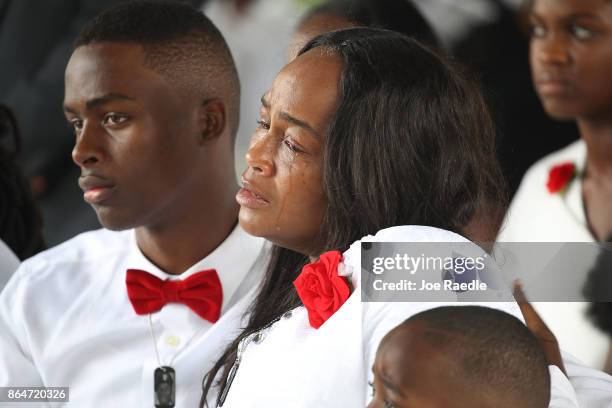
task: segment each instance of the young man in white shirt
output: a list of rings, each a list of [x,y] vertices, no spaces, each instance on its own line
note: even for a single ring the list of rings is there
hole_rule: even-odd
[[[238,207],[234,197],[238,189],[234,172],[233,148],[239,113],[239,83],[232,57],[221,34],[205,16],[183,3],[139,1],[113,7],[85,26],[66,69],[64,111],[77,136],[72,158],[81,169],[80,185],[104,229],[83,234],[24,262],[0,295],[0,387],[70,387],[70,405],[77,407],[109,406],[142,407],[197,406],[201,393],[201,380],[229,339],[234,339],[251,290],[256,284],[264,255],[263,240],[249,236],[237,224]]]

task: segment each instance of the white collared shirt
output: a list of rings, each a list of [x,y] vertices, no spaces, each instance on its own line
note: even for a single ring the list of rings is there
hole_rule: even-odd
[[[241,361],[222,408],[310,408],[365,407],[372,397],[372,389],[367,386],[373,379],[371,368],[374,362],[376,351],[383,337],[392,329],[411,316],[422,311],[444,305],[459,305],[455,303],[411,302],[362,302],[360,287],[361,256],[359,240],[344,255],[343,263],[353,271],[351,282],[356,289],[338,311],[334,314],[318,329],[313,329],[309,324],[307,310],[303,307],[298,307],[285,315],[267,329],[262,331],[259,339],[245,343]],[[451,232],[430,227],[416,226],[400,226],[382,230],[374,236],[365,237],[362,241],[401,242],[469,242],[464,238]],[[554,378],[551,388],[553,401],[571,402],[574,394],[571,386],[567,387],[567,379],[559,382],[559,378]],[[463,301],[460,305],[476,304],[502,310],[523,320],[519,307],[513,302],[476,303]],[[551,407],[569,407],[560,403]]]
[[[513,199],[498,238],[499,242],[595,242],[594,238],[588,229],[581,193],[582,181],[580,177],[576,177],[569,185],[565,193],[550,193],[546,186],[551,167],[568,162],[574,163],[579,174],[583,173],[586,160],[586,145],[581,139],[564,148],[545,157],[533,165],[526,173],[516,194]]]
[[[0,386],[70,386],[70,407],[153,407],[153,374],[158,365],[171,365],[176,371],[176,407],[196,407],[200,403],[202,378],[226,346],[236,335],[242,316],[267,260],[264,240],[247,235],[238,225],[223,243],[211,253],[179,276],[168,275],[146,259],[138,248],[133,230],[118,232],[100,230],[82,234],[57,247],[44,252],[24,262],[0,295]],[[185,305],[169,304],[151,315],[136,316],[127,296],[125,277],[128,268],[142,269],[162,279],[183,279],[203,269],[216,268],[222,285],[223,295],[222,315],[217,323],[212,324],[200,318]],[[158,363],[150,325],[154,332],[160,360]]]
[[[549,406],[551,408],[579,408],[580,406],[577,400],[574,389],[566,376],[557,366],[552,365],[548,367],[551,381],[551,400]]]

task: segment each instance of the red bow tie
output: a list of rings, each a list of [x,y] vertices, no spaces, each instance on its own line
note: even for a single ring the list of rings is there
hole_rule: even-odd
[[[126,281],[128,296],[136,313],[140,315],[156,312],[168,303],[181,303],[186,305],[201,317],[209,322],[214,323],[219,319],[220,315],[223,296],[221,284],[216,270],[210,269],[195,273],[184,280],[168,280],[164,281],[142,270],[127,269]]]

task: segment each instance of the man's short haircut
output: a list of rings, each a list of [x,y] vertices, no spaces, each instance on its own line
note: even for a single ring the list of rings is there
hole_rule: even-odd
[[[230,51],[222,35],[213,23],[203,14],[189,5],[178,1],[137,0],[116,5],[102,12],[84,27],[75,43],[75,47],[105,42],[141,44],[145,55],[145,65],[203,101],[217,97],[226,103],[228,125],[234,137],[239,123],[239,108],[240,86],[237,71]]]
[[[519,406],[526,408],[537,407],[547,407],[550,399],[550,377],[547,360],[539,341],[521,321],[515,317],[499,310],[477,306],[445,306],[424,311],[409,318],[403,323],[420,322],[427,343],[449,356],[456,362],[462,379],[471,385],[476,392],[490,392],[503,398],[503,394],[525,402]]]

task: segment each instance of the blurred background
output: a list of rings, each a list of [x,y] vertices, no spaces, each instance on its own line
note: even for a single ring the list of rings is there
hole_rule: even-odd
[[[81,232],[99,227],[93,212],[84,202],[76,181],[79,173],[70,156],[74,137],[63,116],[62,109],[64,69],[72,50],[72,42],[85,22],[119,0],[0,0],[0,103],[11,109],[16,117],[22,140],[20,153],[16,159],[41,210],[43,235],[48,246],[53,246]],[[531,85],[528,61],[528,40],[520,7],[522,0],[413,0],[412,4],[419,11],[435,33],[440,47],[468,66],[481,80],[499,127],[499,153],[511,194],[515,191],[525,170],[538,158],[567,144],[578,136],[573,124],[552,121],[544,113]],[[339,27],[320,15],[330,14],[356,20],[361,24],[376,25],[410,33],[414,31],[414,19],[403,6],[411,0],[360,0],[338,1],[302,0],[191,0],[187,2],[201,9],[216,23],[226,38],[234,55],[242,83],[241,123],[236,146],[236,169],[238,176],[244,170],[244,155],[258,114],[259,99],[288,58],[288,48],[299,25],[305,25],[316,6],[323,25],[314,31]]]

